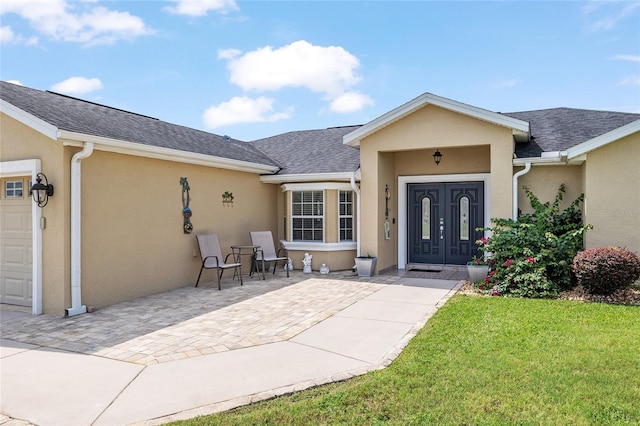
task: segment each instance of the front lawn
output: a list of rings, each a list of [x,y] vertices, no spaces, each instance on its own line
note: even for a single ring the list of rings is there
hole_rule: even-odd
[[[390,367],[357,378],[312,389],[219,414],[176,423],[180,425],[215,425],[224,424],[247,425],[300,425],[333,424],[356,425],[494,424],[543,425],[640,424],[640,307],[556,300],[541,300],[455,295],[434,315]]]

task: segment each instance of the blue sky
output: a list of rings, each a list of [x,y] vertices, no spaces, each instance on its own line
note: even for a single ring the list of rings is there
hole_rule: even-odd
[[[426,92],[501,113],[559,107],[611,110],[640,113],[640,1],[579,2],[389,1],[264,1],[202,0],[198,1],[2,0],[0,7],[0,79],[38,89],[54,91],[241,140],[252,140],[291,131],[365,123]]]

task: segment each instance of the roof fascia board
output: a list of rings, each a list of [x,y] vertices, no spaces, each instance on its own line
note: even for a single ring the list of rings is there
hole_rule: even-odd
[[[375,119],[343,137],[343,143],[347,145],[356,147],[360,145],[360,140],[366,136],[391,123],[429,104],[493,123],[510,128],[515,133],[529,133],[529,123],[525,121],[520,120],[487,110],[462,103],[428,93],[426,93],[398,107]]]
[[[525,166],[527,162],[532,164],[530,165],[563,165],[567,163],[560,157],[533,157],[529,158],[517,158],[513,160],[513,166]]]
[[[567,154],[569,159],[575,158],[606,145],[617,140],[637,132],[640,131],[640,120],[636,120],[623,126],[577,145],[567,150]]]
[[[260,164],[195,153],[128,142],[102,137],[66,131],[60,131],[60,139],[65,139],[62,145],[69,146],[82,146],[84,142],[94,142],[94,149],[104,151],[170,161],[233,170],[256,173],[258,174],[269,173],[275,173],[280,169],[275,166],[260,165]]]
[[[353,172],[342,172],[338,173],[310,174],[295,174],[271,175],[261,176],[260,179],[263,183],[270,183],[279,184],[291,182],[316,182],[341,181],[350,182]],[[359,180],[359,175],[355,177]]]
[[[352,190],[351,184],[344,182],[328,182],[323,182],[296,183],[281,184],[281,188],[283,192],[288,191],[300,191],[323,190]]]
[[[47,137],[53,140],[57,140],[59,136],[59,129],[55,126],[23,110],[4,100],[0,100],[0,112],[7,114],[10,117],[35,130]]]

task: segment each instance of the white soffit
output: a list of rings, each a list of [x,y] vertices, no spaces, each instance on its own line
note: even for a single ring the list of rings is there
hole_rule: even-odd
[[[273,175],[264,175],[260,177],[261,182],[277,184],[293,182],[323,182],[334,181],[349,182],[354,175],[354,172],[341,172],[339,173],[328,173],[306,174],[295,174]],[[359,180],[359,172],[356,176],[356,180]]]
[[[347,145],[357,147],[363,138],[429,104],[433,105],[482,120],[512,129],[513,135],[528,138],[530,123],[501,114],[455,101],[428,93],[426,93],[400,106],[373,120],[343,137],[343,143]]]
[[[569,159],[575,158],[620,139],[640,131],[640,120],[636,120],[626,125],[622,126],[604,134],[577,145],[567,150],[567,155]]]

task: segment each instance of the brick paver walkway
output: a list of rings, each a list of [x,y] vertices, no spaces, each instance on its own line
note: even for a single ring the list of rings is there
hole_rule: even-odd
[[[97,310],[93,313],[66,318],[50,315],[29,317],[3,324],[2,338],[47,347],[100,356],[113,359],[146,365],[287,340],[387,285],[392,284],[403,276],[409,276],[445,279],[465,279],[459,272],[426,273],[422,272],[401,272],[360,279],[350,272],[329,274],[325,276],[294,271],[289,279],[282,273],[268,276],[266,281],[246,278],[244,287],[226,277],[221,292],[210,282],[195,288],[191,286],[114,305]]]

